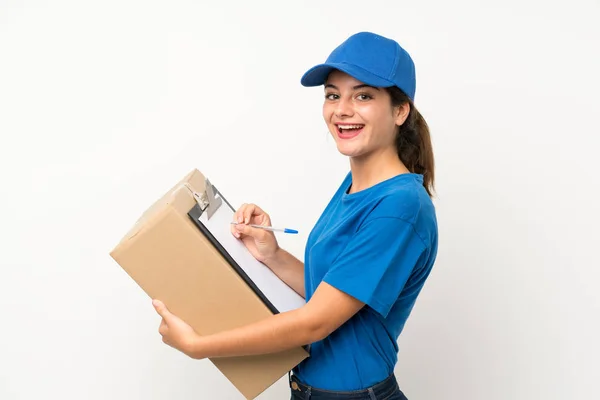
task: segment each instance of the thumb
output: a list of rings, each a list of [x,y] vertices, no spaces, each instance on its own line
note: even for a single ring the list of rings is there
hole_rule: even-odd
[[[164,304],[164,303],[159,300],[155,299],[154,299],[152,303],[154,307],[158,314],[166,320],[169,318],[171,314]]]

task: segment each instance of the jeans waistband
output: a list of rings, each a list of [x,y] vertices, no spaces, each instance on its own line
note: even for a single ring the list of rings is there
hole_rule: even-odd
[[[350,391],[331,391],[312,387],[303,383],[295,375],[290,375],[289,381],[292,392],[306,400],[312,399],[316,400],[320,399],[359,400],[373,400],[384,399],[395,391],[399,389],[395,375],[393,373],[384,380],[368,388]]]

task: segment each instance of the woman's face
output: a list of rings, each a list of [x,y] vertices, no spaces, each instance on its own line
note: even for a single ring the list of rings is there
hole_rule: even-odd
[[[408,106],[398,107],[392,107],[390,96],[385,89],[368,86],[341,71],[335,70],[329,76],[325,84],[325,99],[323,107],[323,117],[328,126],[329,130],[336,142],[338,150],[343,154],[350,157],[363,157],[395,147],[395,138],[397,127],[403,123],[408,114]]]

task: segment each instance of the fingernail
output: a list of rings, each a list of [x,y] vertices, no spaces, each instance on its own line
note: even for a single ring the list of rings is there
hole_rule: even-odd
[[[244,217],[240,216],[238,218],[238,223],[242,223],[243,222],[243,218]]]
[[[249,220],[248,216],[247,218],[246,216],[245,223],[246,224],[248,224]]]

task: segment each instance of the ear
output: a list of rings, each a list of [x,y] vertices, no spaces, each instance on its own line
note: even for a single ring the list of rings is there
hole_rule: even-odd
[[[395,123],[397,126],[401,126],[406,120],[408,117],[410,110],[410,103],[406,102],[402,104],[402,105],[394,107],[394,113]]]

